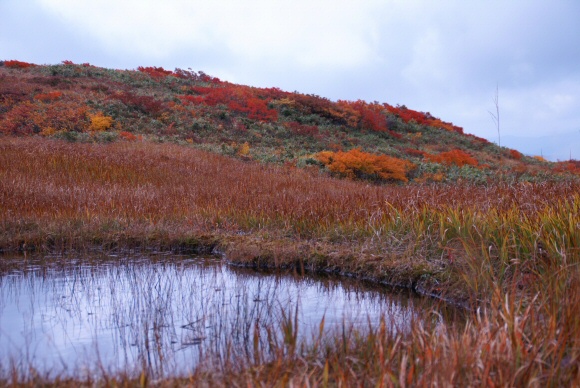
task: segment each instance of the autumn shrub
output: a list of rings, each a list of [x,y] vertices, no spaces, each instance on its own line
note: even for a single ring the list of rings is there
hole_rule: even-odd
[[[120,101],[127,106],[134,109],[141,111],[142,113],[149,114],[157,115],[161,113],[164,109],[163,102],[157,100],[153,97],[145,95],[137,95],[133,93],[129,92],[121,92],[113,95],[112,98],[116,99]]]
[[[425,155],[431,162],[448,165],[455,165],[461,167],[465,165],[475,166],[479,165],[478,164],[477,160],[467,153],[459,149],[455,149],[450,151],[440,153],[436,155]]]
[[[103,115],[102,111],[95,114],[89,115],[90,119],[90,123],[89,130],[94,131],[100,132],[101,131],[105,131],[111,128],[113,124],[113,118],[108,116]]]
[[[37,66],[34,64],[16,60],[9,60],[4,62],[4,66],[10,68],[19,69],[23,69],[33,67]]]
[[[56,131],[79,132],[85,131],[88,127],[89,123],[87,119],[87,115],[88,107],[75,101],[65,101],[60,100],[47,104],[36,102],[25,101],[15,105],[6,113],[0,119],[0,131],[6,134],[21,135],[27,135],[44,132],[48,133]]]
[[[424,113],[410,109],[403,105],[395,107],[384,103],[384,105],[387,111],[399,117],[406,123],[413,121],[418,124],[423,125],[427,123],[428,117]]]
[[[518,151],[510,148],[509,153],[510,158],[517,160],[519,160],[524,156]]]
[[[386,117],[384,113],[384,109],[381,105],[375,104],[369,104],[360,100],[354,103],[355,108],[360,112],[361,118],[361,124],[362,128],[381,132],[388,130]]]
[[[336,152],[328,151],[324,151],[315,155],[315,158],[322,163],[332,172],[338,175],[350,178],[366,179],[377,180],[408,181],[406,173],[415,168],[414,164],[408,161],[384,155],[380,155],[363,152],[358,148],[346,152],[340,151]]]
[[[40,93],[34,96],[34,99],[44,102],[50,102],[58,99],[62,97],[62,92],[58,91],[54,91],[52,92],[44,93]]]
[[[426,154],[426,152],[421,150],[409,148],[405,148],[403,151],[408,155],[410,156],[419,157],[424,157]]]
[[[237,151],[237,155],[241,157],[249,157],[250,150],[250,146],[248,142],[244,142],[244,143],[236,147]]]
[[[388,104],[383,104],[387,111],[395,115],[400,118],[406,123],[414,122],[420,125],[424,125],[446,130],[452,132],[463,134],[463,128],[441,120],[441,119],[434,117],[429,113],[424,113],[410,109],[403,105],[395,107]]]
[[[246,86],[223,83],[216,87],[206,86],[195,86],[190,89],[198,95],[192,96],[187,95],[178,97],[185,103],[202,104],[210,106],[225,105],[230,111],[242,113],[246,114],[249,119],[266,122],[274,122],[278,120],[278,112],[274,109],[270,109],[268,105],[268,100],[259,97],[260,90]]]
[[[147,74],[154,78],[162,78],[171,75],[173,75],[173,72],[169,70],[166,70],[162,67],[138,67],[137,70],[139,71]]]
[[[130,132],[126,131],[120,131],[119,133],[119,137],[125,140],[129,141],[133,141],[138,140],[141,136],[138,137],[138,136]]]
[[[533,156],[533,160],[534,159],[540,162],[547,162],[547,160],[542,156],[535,155],[537,156]]]
[[[564,161],[555,163],[553,170],[558,173],[570,173],[578,175],[580,175],[580,160],[570,160],[568,161]]]
[[[362,100],[350,101],[339,100],[337,103],[331,103],[321,111],[323,116],[328,118],[337,123],[360,129],[364,129],[379,132],[384,132],[388,130],[386,114],[387,112],[385,108],[377,103],[368,103]]]

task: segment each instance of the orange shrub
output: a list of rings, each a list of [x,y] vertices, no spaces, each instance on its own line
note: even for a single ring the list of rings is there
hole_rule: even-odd
[[[89,115],[91,123],[89,129],[92,131],[105,131],[109,129],[113,124],[113,118],[108,116],[104,116],[101,112],[98,113],[93,115]]]
[[[454,164],[460,167],[466,165],[477,166],[478,164],[477,160],[467,153],[458,149],[447,151],[448,152],[443,152],[437,155],[431,155],[427,154],[426,157],[432,162],[441,164],[450,165]]]
[[[34,99],[44,102],[50,102],[58,99],[62,96],[62,92],[58,91],[52,91],[54,92],[42,93],[38,94],[34,96]]]
[[[408,161],[384,155],[373,154],[364,152],[357,148],[347,152],[339,151],[338,152],[326,151],[321,152],[315,155],[315,158],[324,164],[333,173],[351,178],[371,179],[380,180],[397,180],[407,182],[406,173],[416,167],[414,164]]]
[[[532,157],[538,161],[543,162],[547,162],[547,160],[542,156],[534,156]]]

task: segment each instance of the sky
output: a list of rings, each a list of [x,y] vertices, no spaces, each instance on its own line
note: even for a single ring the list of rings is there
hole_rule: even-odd
[[[139,66],[160,66],[171,70],[178,68],[200,71],[234,83],[314,94],[334,100],[359,100],[384,102],[426,112],[462,127],[464,131],[533,155],[541,155],[551,160],[580,159],[580,1],[576,0],[382,0],[296,0],[290,1],[258,0],[0,0],[0,60],[14,59],[41,64],[57,64],[65,60],[116,69],[135,69]],[[499,131],[489,112],[496,113],[495,94],[500,116]]]

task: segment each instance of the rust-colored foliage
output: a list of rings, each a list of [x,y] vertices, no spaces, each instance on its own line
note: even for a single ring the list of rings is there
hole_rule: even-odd
[[[336,104],[331,104],[324,108],[323,112],[326,117],[330,118],[334,121],[354,128],[365,129],[373,131],[384,132],[388,130],[386,115],[387,112],[383,106],[376,103],[368,103],[362,100],[352,101],[339,100]]]
[[[518,151],[510,148],[509,153],[510,158],[514,159],[519,160],[523,157],[522,153],[521,153]]]
[[[413,110],[406,107],[404,105],[395,107],[387,104],[383,104],[387,111],[401,118],[406,123],[413,121],[421,125],[425,125],[460,133],[463,134],[463,128],[454,125],[448,122],[444,122],[438,118],[434,117],[429,113],[425,113]]]
[[[44,93],[40,93],[34,96],[35,99],[46,103],[49,102],[60,99],[61,98],[63,93],[59,91],[54,91],[52,92]]]
[[[22,69],[37,66],[34,64],[16,60],[9,60],[4,62],[4,66],[9,67],[7,68]]]
[[[157,100],[153,97],[145,95],[137,95],[130,92],[121,92],[113,95],[112,97],[120,101],[124,104],[130,107],[138,110],[144,113],[159,114],[164,110],[163,102]]]
[[[416,149],[409,148],[405,148],[403,151],[408,155],[410,156],[419,157],[424,157],[427,153],[424,151],[423,151]]]
[[[455,165],[460,167],[465,165],[478,166],[478,161],[470,155],[464,151],[457,149],[445,152],[443,152],[437,155],[425,155],[431,162],[443,164],[448,165]]]
[[[27,135],[44,132],[47,133],[52,133],[56,131],[71,131],[82,132],[88,129],[89,123],[87,115],[88,111],[88,107],[73,100],[66,101],[58,100],[48,104],[26,101],[17,104],[0,119],[0,132],[7,134],[22,135]]]
[[[386,119],[384,112],[384,108],[378,104],[369,104],[363,101],[359,100],[354,105],[359,111],[362,117],[361,122],[361,126],[366,129],[371,129],[369,130],[383,132],[388,130]]]
[[[221,105],[225,105],[231,110],[236,112],[245,113],[249,119],[267,122],[275,122],[278,118],[278,111],[268,108],[268,101],[257,96],[260,90],[244,86],[226,83],[222,83],[219,87],[199,86],[193,87],[192,91],[198,95],[183,95],[179,97],[183,103],[202,104],[212,106]]]
[[[120,131],[119,134],[120,137],[125,140],[129,141],[133,141],[140,140],[141,138],[140,134],[139,136],[127,131]]]
[[[440,172],[438,173],[424,173],[419,177],[415,178],[414,181],[416,183],[437,182],[443,182],[445,178],[445,174],[444,174]]]
[[[162,67],[141,67],[141,66],[136,69],[139,71],[148,74],[152,77],[155,78],[162,78],[167,76],[174,75],[173,71],[167,70],[166,70]]]
[[[408,161],[384,155],[373,154],[364,152],[357,148],[346,152],[340,151],[336,152],[328,151],[324,151],[316,154],[316,159],[323,163],[333,173],[351,178],[382,180],[395,180],[407,182],[406,173],[416,167],[414,164]]]
[[[428,119],[425,113],[409,109],[404,105],[395,107],[388,104],[384,104],[384,107],[391,113],[396,115],[401,118],[405,123],[413,121],[418,124],[425,125]]]
[[[571,160],[567,161],[563,161],[555,163],[554,170],[555,172],[562,173],[570,173],[578,175],[580,175],[580,160]]]

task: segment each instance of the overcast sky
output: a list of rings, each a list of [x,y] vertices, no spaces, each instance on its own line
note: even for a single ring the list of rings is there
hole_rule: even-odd
[[[168,69],[180,68],[201,71],[231,82],[315,94],[332,99],[378,101],[424,111],[463,127],[468,132],[498,143],[498,133],[489,111],[496,110],[493,99],[498,86],[502,143],[532,154],[543,154],[553,159],[580,158],[580,1],[576,0],[439,0],[435,1],[387,0],[382,1],[270,0],[257,1],[131,0],[0,0],[0,59],[15,59],[42,64],[55,64],[67,60],[110,68],[133,69],[139,66],[162,66]],[[513,137],[533,137],[539,139],[528,144]],[[550,137],[556,144],[551,146],[545,137]]]

